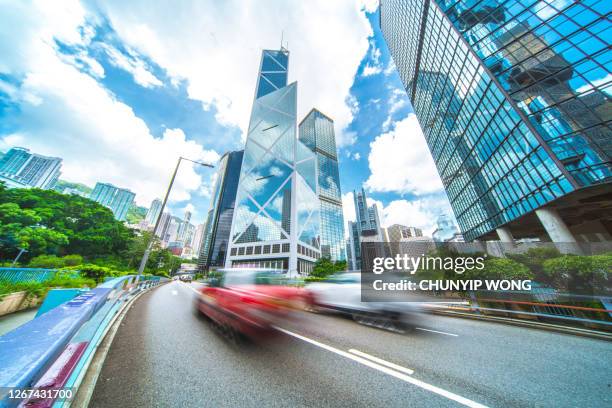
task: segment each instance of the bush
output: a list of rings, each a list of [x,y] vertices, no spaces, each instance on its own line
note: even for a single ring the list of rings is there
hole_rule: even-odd
[[[530,249],[523,254],[508,254],[507,257],[523,264],[529,268],[534,275],[534,278],[538,283],[551,284],[549,275],[544,272],[544,268],[543,266],[545,261],[562,256],[558,249],[553,247],[537,247]]]
[[[608,254],[603,255],[587,256],[567,255],[545,261],[543,265],[544,271],[548,276],[552,284],[556,288],[571,291],[587,291],[608,292],[612,287],[612,255]]]
[[[68,255],[60,258],[55,255],[39,255],[31,260],[28,265],[28,267],[37,268],[52,268],[57,269],[69,266],[76,266],[82,264],[83,260],[82,256],[78,255]]]
[[[533,279],[534,275],[529,269],[529,268],[521,263],[511,259],[503,258],[490,258],[484,261],[484,270],[479,270],[473,269],[462,275],[463,279]]]

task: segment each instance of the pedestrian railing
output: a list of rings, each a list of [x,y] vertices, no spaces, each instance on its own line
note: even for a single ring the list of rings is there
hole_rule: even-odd
[[[469,293],[465,300],[469,303],[465,305],[454,304],[440,306],[436,308],[448,309],[485,315],[508,317],[539,322],[548,322],[563,323],[607,331],[612,331],[612,296],[598,296],[575,294],[559,292],[551,288],[536,288],[531,291],[481,291]]]
[[[35,268],[20,268],[0,267],[0,281],[10,282],[11,283],[34,282],[43,282],[53,278],[58,270],[57,269]]]

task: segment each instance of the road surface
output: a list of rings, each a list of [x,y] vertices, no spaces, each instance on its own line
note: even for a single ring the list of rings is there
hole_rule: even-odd
[[[597,407],[612,406],[612,343],[604,341],[534,329],[442,316],[425,316],[415,331],[402,335],[360,325],[340,316],[304,314],[298,320],[287,324],[279,338],[269,344],[234,346],[192,311],[197,285],[174,281],[149,292],[137,300],[120,326],[104,364],[90,403],[91,407],[277,407],[319,406],[334,407],[444,407],[451,406],[532,407]]]

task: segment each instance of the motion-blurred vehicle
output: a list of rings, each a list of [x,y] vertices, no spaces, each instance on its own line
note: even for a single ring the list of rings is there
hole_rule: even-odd
[[[258,338],[273,332],[276,325],[291,317],[293,311],[302,307],[306,301],[306,294],[303,288],[291,285],[291,281],[283,274],[277,271],[261,269],[233,269],[217,271],[215,277],[209,279],[207,284],[200,291],[200,295],[196,300],[196,306],[199,311],[219,325],[226,331],[236,332],[251,338]]]
[[[190,282],[192,281],[192,277],[189,275],[181,275],[180,278],[181,281],[186,282]]]
[[[324,281],[311,283],[306,286],[308,310],[315,312],[321,312],[327,310],[334,311],[349,315],[358,323],[383,329],[402,333],[413,327],[422,308],[418,302],[361,302],[361,274],[356,272],[334,274]]]

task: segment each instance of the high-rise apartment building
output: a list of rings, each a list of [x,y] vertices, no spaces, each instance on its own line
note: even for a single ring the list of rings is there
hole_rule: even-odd
[[[312,109],[299,125],[299,140],[317,155],[318,193],[320,204],[320,213],[321,253],[323,257],[328,257],[333,261],[346,260],[344,230],[344,222],[336,145],[333,120],[316,109]]]
[[[285,48],[279,50],[263,50],[241,170],[226,266],[231,267],[264,267],[288,271],[290,274],[309,273],[320,256],[320,208],[317,194],[316,155],[297,139],[297,83],[287,84],[287,73],[289,53]]]
[[[610,240],[612,230],[612,202],[610,195],[612,176],[612,145],[610,89],[612,65],[609,34],[609,3],[604,1],[552,0],[499,1],[437,0],[382,0],[380,10],[380,26],[421,126],[465,240],[498,238],[504,241],[532,237],[559,242]]]
[[[129,190],[117,187],[111,184],[97,182],[89,197],[90,199],[110,208],[117,220],[124,221],[129,209],[133,203],[135,196],[135,194]]]
[[[152,228],[155,224],[158,217],[159,217],[162,205],[162,201],[157,198],[152,201],[150,206],[146,214],[145,219],[146,224]]]
[[[213,188],[210,206],[199,246],[198,270],[202,271],[208,270],[212,267],[220,267],[224,266],[228,249],[232,221],[244,150],[225,153],[219,161],[216,180]]]
[[[61,167],[62,159],[54,157],[50,157],[32,153],[27,149],[19,147],[15,147],[10,149],[0,160],[0,180],[6,183],[7,187],[52,189],[55,185],[59,178]]]

